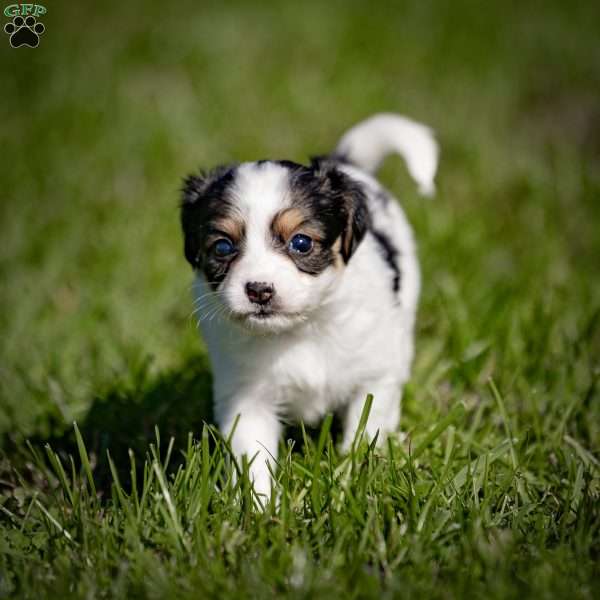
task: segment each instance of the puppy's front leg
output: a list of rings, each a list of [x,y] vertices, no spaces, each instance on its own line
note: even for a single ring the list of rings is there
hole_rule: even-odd
[[[250,468],[250,476],[253,482],[255,491],[263,503],[269,500],[272,483],[268,463],[274,469],[273,459],[277,459],[278,441],[281,431],[281,425],[274,411],[264,405],[264,400],[261,398],[254,401],[246,397],[242,400],[227,401],[227,407],[218,420],[220,429],[225,437],[229,436],[238,416],[237,424],[231,441],[232,449],[237,459],[245,455],[249,461],[253,459]]]
[[[398,426],[400,418],[401,386],[396,380],[382,380],[370,386],[363,386],[347,406],[344,421],[344,428],[342,446],[342,450],[347,451],[351,446],[356,434],[367,395],[372,394],[373,400],[365,430],[365,434],[368,439],[373,439],[379,431],[378,443],[382,444],[387,434],[395,430]]]

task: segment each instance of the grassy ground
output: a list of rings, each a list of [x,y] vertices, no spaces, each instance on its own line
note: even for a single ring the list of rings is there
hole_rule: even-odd
[[[596,34],[600,13],[593,3],[457,2],[156,3],[51,3],[43,20],[47,28],[37,49],[1,47],[0,160],[0,597],[327,597],[596,597],[600,584],[600,284],[600,56]],[[321,432],[292,431],[282,442],[277,508],[254,512],[246,477],[233,486],[227,443],[202,423],[210,418],[210,370],[190,314],[190,273],[182,258],[177,209],[179,178],[190,170],[222,161],[275,157],[305,160],[308,154],[326,152],[347,126],[380,109],[401,111],[436,127],[443,151],[437,200],[419,201],[399,159],[390,159],[380,177],[403,202],[419,239],[424,279],[414,376],[406,394],[402,427],[408,436],[379,451],[359,443],[349,458],[337,455],[326,421]]]

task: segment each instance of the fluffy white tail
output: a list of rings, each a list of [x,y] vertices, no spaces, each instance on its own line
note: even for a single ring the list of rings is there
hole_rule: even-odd
[[[406,163],[409,173],[417,184],[419,192],[423,195],[432,196],[435,192],[434,178],[437,170],[439,149],[432,130],[426,126],[399,115],[390,113],[381,113],[373,116],[359,123],[347,131],[339,141],[335,151],[351,163],[371,173],[375,172],[385,157],[393,152],[402,156]]]

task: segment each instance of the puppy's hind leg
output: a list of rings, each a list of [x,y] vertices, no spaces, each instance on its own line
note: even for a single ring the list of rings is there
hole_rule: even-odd
[[[372,440],[378,433],[378,444],[381,444],[389,433],[395,431],[399,425],[401,408],[401,393],[402,385],[396,380],[382,380],[370,385],[363,385],[348,405],[344,417],[344,426],[342,446],[343,451],[349,450],[355,438],[368,393],[373,395],[373,401],[365,429],[367,439]]]

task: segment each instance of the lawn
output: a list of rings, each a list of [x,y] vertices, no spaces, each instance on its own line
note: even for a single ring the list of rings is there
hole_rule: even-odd
[[[597,598],[600,588],[600,125],[600,9],[593,2],[340,2],[238,2],[48,3],[40,45],[34,49],[0,44],[0,545],[0,598],[202,598],[206,597],[373,598]],[[404,396],[402,435],[375,449],[358,438],[350,456],[336,451],[336,424],[328,418],[318,430],[290,429],[282,440],[277,489],[279,501],[255,511],[244,464],[232,465],[227,443],[211,425],[209,364],[192,316],[191,273],[183,258],[178,216],[178,191],[185,173],[222,162],[270,157],[306,161],[309,155],[328,152],[346,127],[381,110],[401,112],[435,127],[442,149],[437,198],[420,200],[399,158],[390,158],[379,175],[400,200],[415,228],[424,275],[413,376]]]

